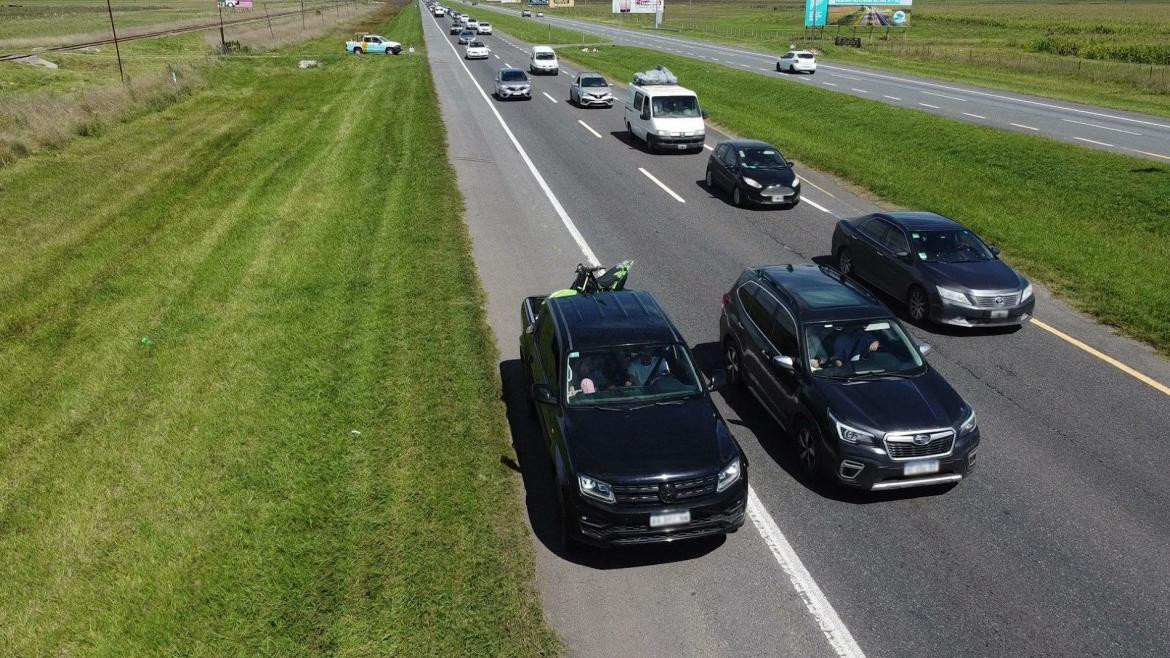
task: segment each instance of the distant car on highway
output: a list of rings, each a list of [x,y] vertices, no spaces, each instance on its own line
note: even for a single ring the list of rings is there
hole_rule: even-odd
[[[533,74],[549,74],[556,75],[559,71],[559,66],[556,54],[552,48],[548,46],[537,45],[532,47],[530,53],[529,72]]]
[[[475,31],[468,29],[464,29],[459,33],[458,40],[458,45],[465,45],[472,41],[477,36]]]
[[[449,34],[455,35],[459,34],[463,32],[464,28],[462,24],[458,22],[451,23],[449,30]]]
[[[487,59],[490,54],[490,49],[481,41],[472,41],[465,47],[465,59]]]
[[[354,34],[354,39],[346,42],[345,47],[347,51],[356,54],[372,53],[373,54],[391,54],[396,55],[401,52],[401,44],[397,42],[389,40],[379,35],[365,34]]]
[[[478,34],[483,35],[489,35],[493,34],[493,29],[490,23],[482,22],[478,24],[477,30]]]
[[[536,15],[536,17],[544,17],[544,13],[542,12],[537,12]]]
[[[814,75],[817,67],[815,54],[808,51],[789,51],[781,56],[778,60],[776,66],[776,70],[791,73],[807,72]]]
[[[792,207],[799,203],[801,192],[800,179],[791,165],[776,148],[764,142],[753,140],[728,140],[718,144],[710,154],[706,170],[705,181],[708,188],[713,191],[723,190],[730,194],[732,203],[737,206],[745,206],[750,204]]]
[[[476,30],[478,29],[479,23],[476,19],[469,19],[465,22],[468,29]]]
[[[573,78],[570,84],[569,93],[570,102],[582,106],[599,106],[612,107],[614,102],[611,85],[600,73],[582,72]]]
[[[743,525],[748,487],[748,462],[708,393],[721,382],[709,382],[696,366],[687,344],[650,292],[625,290],[560,297],[529,296],[522,302],[520,352],[535,413],[551,457],[562,536],[568,540],[611,546],[657,543],[733,532]]]
[[[914,342],[891,312],[866,290],[831,268],[809,264],[755,268],[744,271],[724,296],[719,328],[728,384],[747,387],[792,438],[799,466],[807,474],[857,489],[884,490],[956,483],[968,475],[975,463],[980,437],[975,412],[924,358],[929,348]]]
[[[998,250],[988,245],[973,232],[952,219],[930,212],[893,212],[873,214],[839,221],[832,236],[832,252],[842,273],[862,279],[905,304],[911,320],[917,323],[933,322],[964,327],[1018,325],[1028,321],[1033,312],[1035,301],[1031,283],[998,258]]]
[[[522,98],[526,100],[531,100],[532,96],[531,82],[525,72],[519,69],[511,68],[501,68],[496,72],[494,84],[494,92],[497,99],[504,100],[515,98]]]
[[[522,10],[521,15],[523,17],[531,17],[533,13],[529,10],[526,9]]]

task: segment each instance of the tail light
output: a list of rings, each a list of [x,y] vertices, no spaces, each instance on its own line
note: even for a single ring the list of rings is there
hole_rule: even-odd
[[[729,305],[730,301],[730,293],[724,293],[722,296],[722,303],[723,307],[727,307]]]

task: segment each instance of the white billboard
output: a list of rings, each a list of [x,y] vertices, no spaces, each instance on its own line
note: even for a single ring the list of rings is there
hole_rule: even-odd
[[[613,0],[612,5],[612,12],[616,14],[621,13],[657,13],[663,10],[664,0]]]

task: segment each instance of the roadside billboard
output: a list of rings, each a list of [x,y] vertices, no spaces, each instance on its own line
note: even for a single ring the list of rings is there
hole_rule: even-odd
[[[829,0],[806,0],[805,17],[804,27],[822,27],[826,25],[828,10]]]
[[[548,5],[551,8],[560,8],[575,7],[575,0],[549,0]]]
[[[657,13],[663,9],[664,0],[612,0],[612,13]]]
[[[828,0],[828,25],[850,26],[905,27],[909,25],[912,4],[912,0]]]

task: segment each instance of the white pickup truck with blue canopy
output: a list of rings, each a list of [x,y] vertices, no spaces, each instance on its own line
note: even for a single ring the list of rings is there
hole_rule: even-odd
[[[358,54],[370,53],[373,54],[391,54],[396,55],[401,52],[401,44],[397,42],[389,40],[379,35],[365,34],[358,33],[354,35],[354,39],[346,42],[346,50],[351,53]]]

